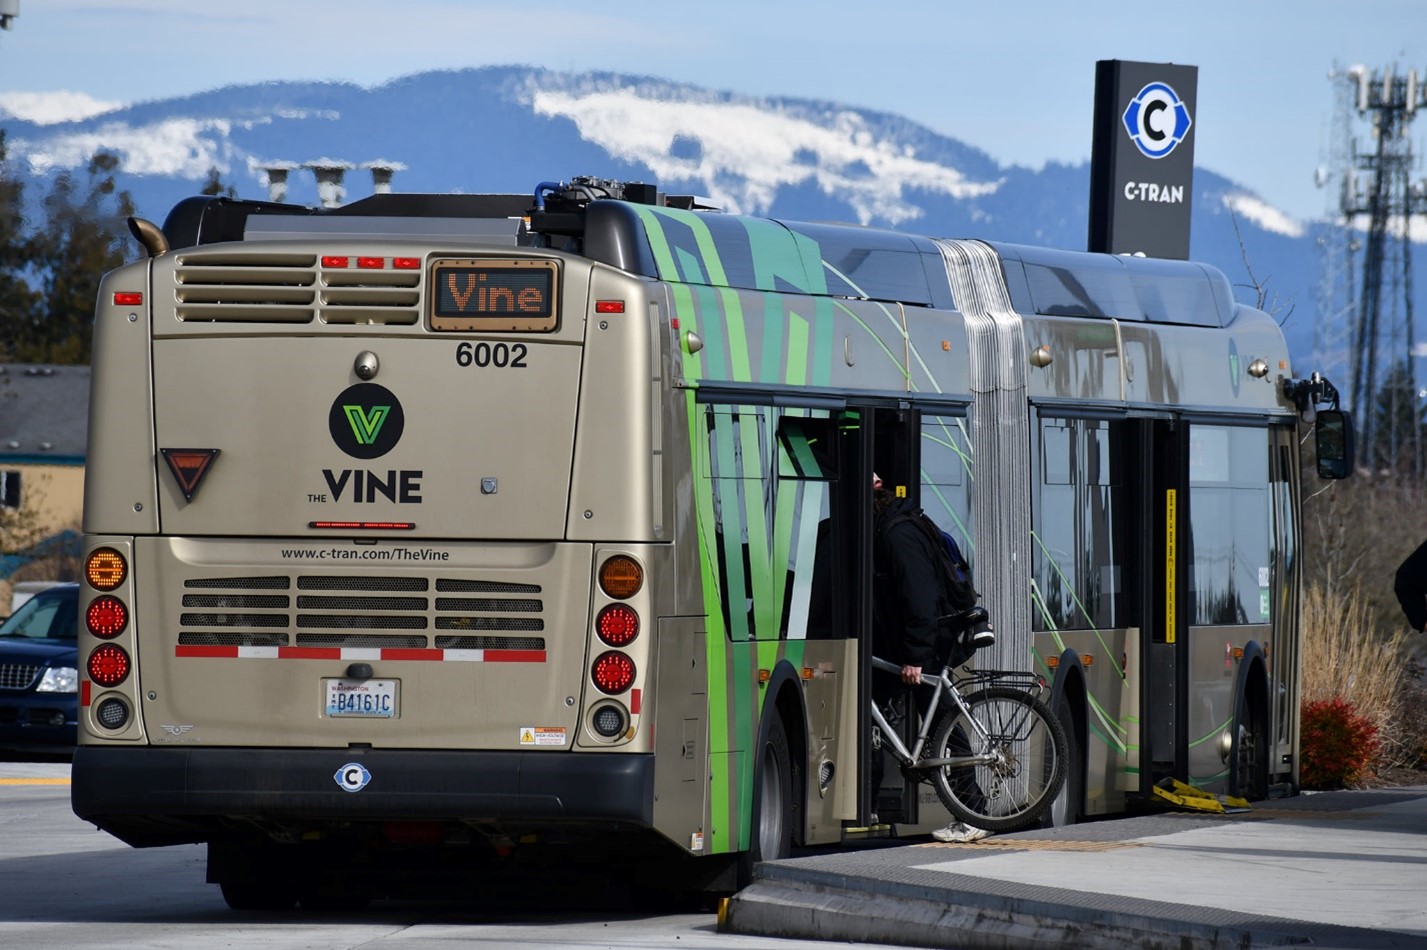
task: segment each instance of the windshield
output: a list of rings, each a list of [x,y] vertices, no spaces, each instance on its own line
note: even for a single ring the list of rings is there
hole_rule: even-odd
[[[26,602],[11,616],[0,625],[0,636],[39,639],[75,639],[77,635],[76,623],[77,591],[71,589],[60,591],[48,591],[37,594]]]

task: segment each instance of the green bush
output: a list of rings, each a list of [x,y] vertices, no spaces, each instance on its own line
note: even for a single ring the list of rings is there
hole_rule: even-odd
[[[1369,720],[1359,714],[1354,704],[1341,697],[1304,703],[1301,711],[1300,782],[1304,789],[1325,789],[1342,788],[1357,783],[1379,750],[1378,730]]]

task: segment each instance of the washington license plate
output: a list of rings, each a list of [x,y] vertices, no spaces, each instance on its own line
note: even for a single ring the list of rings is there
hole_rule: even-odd
[[[383,679],[324,679],[325,715],[330,718],[396,718],[398,714],[399,681]]]

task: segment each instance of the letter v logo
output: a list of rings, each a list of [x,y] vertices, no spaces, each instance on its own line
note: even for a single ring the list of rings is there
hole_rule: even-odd
[[[353,458],[368,460],[383,456],[397,445],[403,434],[405,418],[401,402],[394,393],[382,386],[372,383],[361,383],[349,387],[334,399],[329,409],[328,422],[330,435],[337,447]]]
[[[357,442],[362,445],[373,445],[390,411],[391,406],[372,406],[369,411],[358,405],[343,405],[343,409]]]

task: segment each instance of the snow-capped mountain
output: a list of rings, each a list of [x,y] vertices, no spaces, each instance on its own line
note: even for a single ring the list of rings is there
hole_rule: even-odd
[[[395,166],[394,190],[409,192],[527,192],[540,182],[582,175],[657,182],[664,192],[704,195],[724,209],[801,220],[842,220],[940,236],[975,237],[1076,249],[1086,246],[1090,166],[1051,164],[1039,169],[1000,164],[973,146],[900,117],[818,101],[740,96],[655,79],[612,74],[563,74],[523,66],[420,73],[370,89],[352,84],[279,82],[223,88],[186,97],[121,106],[84,96],[0,100],[0,127],[6,130],[13,169],[33,180],[32,197],[59,168],[78,169],[101,147],[122,158],[122,186],[131,192],[141,215],[161,222],[175,201],[198,192],[212,167],[243,197],[267,198],[267,167],[323,161],[349,164],[345,187],[348,201],[372,192],[365,164]],[[1191,255],[1223,270],[1246,302],[1255,303],[1245,260],[1268,290],[1300,361],[1312,352],[1314,292],[1320,267],[1311,230],[1213,171],[1196,169]],[[319,200],[314,176],[299,169],[291,174],[286,200],[314,204]]]

